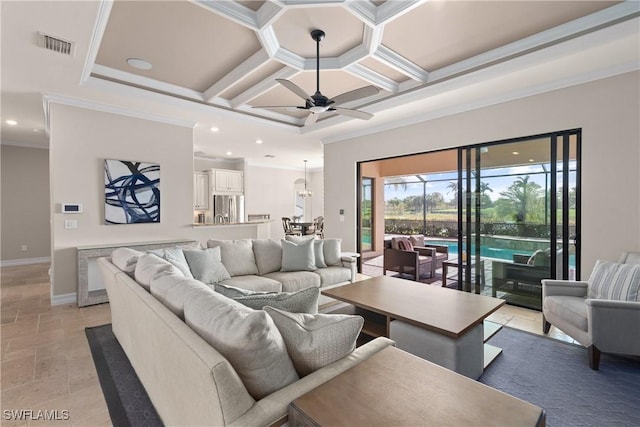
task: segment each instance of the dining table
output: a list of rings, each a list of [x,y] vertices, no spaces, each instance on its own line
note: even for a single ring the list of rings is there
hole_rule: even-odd
[[[294,230],[295,231],[296,227],[298,230],[299,228],[302,235],[305,235],[309,234],[309,229],[313,227],[315,223],[313,222],[297,222],[291,221],[290,224]]]

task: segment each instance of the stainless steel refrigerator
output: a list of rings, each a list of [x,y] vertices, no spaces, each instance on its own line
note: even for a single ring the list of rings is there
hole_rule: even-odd
[[[213,195],[213,223],[236,223],[245,221],[244,214],[244,195]]]

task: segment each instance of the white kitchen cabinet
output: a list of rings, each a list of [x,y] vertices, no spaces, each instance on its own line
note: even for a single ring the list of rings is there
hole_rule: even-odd
[[[211,196],[210,197],[209,180],[209,174],[204,172],[195,172],[194,175],[194,210],[208,210]]]
[[[227,170],[221,170],[215,169],[215,192],[220,193],[226,193],[243,194],[243,171]]]

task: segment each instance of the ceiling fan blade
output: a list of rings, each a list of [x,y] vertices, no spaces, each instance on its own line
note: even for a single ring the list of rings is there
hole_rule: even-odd
[[[330,100],[329,103],[337,105],[377,94],[380,91],[377,87],[370,85],[350,91],[338,95]]]
[[[373,114],[366,112],[358,110],[349,109],[337,107],[333,107],[335,108],[331,108],[331,110],[337,112],[335,113],[355,118],[365,120],[367,120],[374,116],[373,115]]]
[[[298,106],[254,106],[251,108],[256,108],[270,110],[274,111],[289,112],[296,112],[299,110],[305,110],[306,108]]]
[[[313,124],[316,123],[317,120],[319,115],[318,113],[312,113],[314,112],[310,113],[305,121],[304,126],[308,126]]]
[[[301,88],[292,82],[288,80],[284,79],[276,79],[276,81],[303,99],[311,104],[311,105],[315,105],[313,99]]]

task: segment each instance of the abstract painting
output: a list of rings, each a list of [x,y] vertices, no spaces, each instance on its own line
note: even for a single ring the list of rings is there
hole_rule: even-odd
[[[160,223],[160,165],[151,163],[128,161],[106,159],[104,164],[105,182],[105,224]]]

